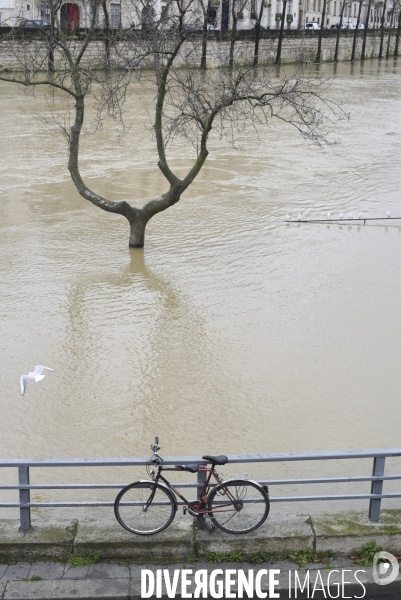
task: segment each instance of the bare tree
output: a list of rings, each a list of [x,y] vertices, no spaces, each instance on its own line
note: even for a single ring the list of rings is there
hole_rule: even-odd
[[[336,42],[334,58],[334,62],[338,62],[338,58],[339,44],[340,36],[342,29],[343,18],[345,6],[346,6],[346,0],[343,0],[341,5],[340,20],[338,26],[336,38]]]
[[[235,43],[237,39],[237,24],[239,19],[242,18],[243,20],[243,12],[246,5],[246,0],[231,0],[231,32],[230,39],[229,62],[229,66],[231,69],[234,65],[235,59]]]
[[[261,26],[263,15],[265,0],[261,0],[260,5],[259,11],[257,14],[257,19],[255,25],[255,42],[254,51],[253,66],[256,67],[259,61],[259,46]]]
[[[354,61],[355,57],[356,47],[357,36],[359,28],[360,23],[360,19],[362,7],[364,0],[359,0],[359,6],[358,11],[357,22],[355,30],[354,29],[353,43],[351,55],[351,62]]]
[[[122,215],[128,220],[130,228],[129,244],[132,248],[144,246],[146,225],[152,217],[177,203],[199,173],[206,161],[211,147],[224,137],[231,141],[235,141],[235,132],[249,126],[256,130],[276,119],[291,125],[308,141],[318,144],[328,143],[331,126],[339,119],[348,118],[343,109],[327,97],[329,82],[302,76],[302,70],[284,79],[277,78],[273,69],[247,67],[242,65],[233,52],[215,54],[215,69],[209,70],[207,78],[198,63],[198,38],[191,41],[185,29],[185,18],[191,15],[194,0],[173,0],[171,21],[167,24],[164,18],[152,19],[152,26],[143,32],[130,32],[115,45],[110,56],[110,70],[101,70],[88,56],[89,45],[94,36],[97,4],[93,4],[91,25],[84,38],[71,40],[60,33],[55,39],[58,55],[55,73],[45,76],[41,70],[46,57],[37,52],[27,55],[15,39],[15,52],[19,52],[24,69],[22,73],[2,73],[0,80],[15,82],[32,89],[50,85],[61,100],[66,99],[68,107],[66,120],[58,125],[65,135],[68,145],[68,168],[76,189],[82,197],[106,212]],[[97,111],[97,118],[100,123],[105,114],[120,120],[127,87],[135,73],[143,86],[149,86],[156,94],[152,121],[158,156],[158,166],[167,183],[167,189],[158,197],[144,203],[142,207],[133,206],[126,201],[117,202],[104,198],[88,187],[81,174],[79,166],[80,137],[83,131],[85,110],[93,97]],[[177,138],[183,139],[192,149],[193,162],[183,177],[174,172],[169,162],[168,151]],[[147,66],[147,70],[140,70],[139,66]]]
[[[393,23],[394,13],[394,4],[391,11],[390,23],[389,26],[389,30],[387,43],[386,58],[389,58],[390,50],[391,32],[392,27]]]
[[[361,55],[361,60],[365,59],[366,46],[366,42],[367,34],[369,23],[371,10],[372,0],[369,0],[367,9],[365,27],[363,37],[363,41]]]
[[[278,44],[276,59],[276,66],[279,66],[281,62],[281,55],[282,43],[284,32],[285,15],[286,13],[287,0],[283,0],[283,8],[281,16],[280,29]]]
[[[384,0],[383,4],[381,22],[381,27],[380,42],[379,53],[378,58],[381,59],[383,54],[384,34],[385,13],[386,12],[387,4],[387,0]]]
[[[323,32],[325,24],[326,6],[326,4],[327,0],[323,0],[322,20],[320,30],[319,29],[318,44],[317,53],[315,62],[320,64],[321,60],[321,51]]]
[[[396,6],[397,8],[398,6],[398,22],[396,36],[395,46],[394,53],[394,57],[398,57],[399,41],[401,29],[401,2],[398,0],[394,5],[394,10]]]
[[[101,0],[102,4],[103,16],[104,20],[105,46],[105,65],[106,69],[110,69],[110,32],[111,34],[110,27],[110,21],[108,9],[107,4],[107,0]]]
[[[207,45],[211,14],[212,7],[211,0],[198,0],[201,8],[203,20],[202,25],[202,49],[200,69],[206,70],[207,66]]]
[[[61,6],[61,0],[49,0],[50,12],[50,26],[48,34],[48,43],[49,47],[48,62],[48,71],[53,73],[54,69],[54,52],[56,47],[55,38],[56,25],[60,23],[58,17]]]

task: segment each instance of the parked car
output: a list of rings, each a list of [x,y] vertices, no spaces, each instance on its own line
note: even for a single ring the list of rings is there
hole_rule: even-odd
[[[318,23],[314,22],[309,22],[311,23],[306,23],[305,28],[305,30],[320,30],[320,27]]]
[[[35,27],[49,27],[48,23],[44,20],[28,20],[22,19],[17,26],[26,28]]]
[[[357,28],[357,24],[355,23],[351,23],[352,22],[348,23],[344,23],[342,28],[345,28],[351,30],[355,30]],[[364,26],[361,22],[358,27],[358,30],[364,29]],[[345,24],[345,27],[344,26]]]

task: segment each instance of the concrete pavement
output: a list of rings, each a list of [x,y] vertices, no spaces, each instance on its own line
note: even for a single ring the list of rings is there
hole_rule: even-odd
[[[114,519],[87,519],[65,523],[34,520],[32,530],[20,532],[17,521],[0,521],[0,600],[62,600],[74,598],[84,600],[131,600],[141,598],[141,577],[147,569],[147,583],[155,586],[146,598],[233,597],[244,587],[243,597],[257,598],[274,589],[283,598],[364,598],[368,600],[401,600],[401,576],[385,587],[374,582],[372,568],[357,566],[351,558],[353,548],[372,542],[394,554],[401,554],[401,511],[382,511],[381,523],[370,523],[365,513],[351,512],[321,515],[272,515],[261,528],[249,534],[233,536],[219,531],[196,530],[191,518],[178,518],[166,531],[154,536],[135,536],[122,529]],[[156,586],[159,580],[163,595],[158,594]],[[305,557],[315,561],[305,565]],[[246,594],[252,582],[252,595]],[[218,562],[229,559],[242,562]],[[245,586],[241,573],[248,578]],[[168,596],[168,588],[176,587]]]
[[[178,584],[175,595],[168,596],[164,580],[162,587],[163,598],[172,597],[179,599],[185,597],[235,597],[256,598],[265,592],[269,598],[269,579],[266,572],[275,570],[276,584],[274,588],[275,593],[280,593],[280,599],[295,598],[346,598],[380,598],[391,600],[401,598],[401,575],[389,586],[380,586],[374,582],[371,567],[356,566],[347,556],[337,556],[321,562],[302,565],[289,561],[271,561],[255,565],[246,562],[213,564],[203,561],[198,561],[194,564],[177,563],[170,565],[139,565],[128,562],[100,562],[85,566],[74,567],[69,563],[44,561],[33,563],[19,562],[8,565],[0,564],[0,599],[7,600],[134,600],[144,597],[156,598],[156,591],[150,596],[141,596],[141,572],[145,570],[154,574],[159,570],[168,571],[171,583],[175,572],[179,571]],[[261,578],[260,595],[256,585],[253,595],[237,596],[236,573],[241,570],[249,575],[249,570],[253,570],[255,581],[258,573],[263,570],[264,574]],[[209,586],[207,595],[195,596],[195,574],[199,571],[208,571],[209,585],[213,588],[211,596]],[[181,594],[181,582],[183,569],[189,570],[186,576],[189,582],[186,596]],[[210,574],[217,569],[223,572],[216,577],[222,581],[221,588],[210,582]],[[231,570],[230,578],[234,580],[234,585],[228,591],[226,570]],[[295,597],[295,572],[297,576],[297,594]],[[341,581],[345,581],[345,585],[341,589]]]

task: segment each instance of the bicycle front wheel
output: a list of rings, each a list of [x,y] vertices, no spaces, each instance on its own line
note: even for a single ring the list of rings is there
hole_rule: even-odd
[[[210,516],[213,523],[220,529],[226,532],[234,534],[241,534],[250,532],[256,529],[263,524],[269,513],[269,500],[268,495],[262,487],[255,483],[245,480],[234,480],[223,482],[223,485],[215,488],[211,493],[208,504],[208,508],[211,512]]]
[[[160,532],[169,526],[173,520],[176,512],[176,504],[175,499],[171,492],[163,486],[150,482],[137,482],[129,485],[122,489],[116,498],[114,506],[115,515],[120,525],[130,532],[142,535],[152,535]],[[154,491],[154,495],[150,504],[147,503]]]

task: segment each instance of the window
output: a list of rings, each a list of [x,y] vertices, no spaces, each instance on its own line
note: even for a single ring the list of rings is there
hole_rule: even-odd
[[[42,0],[40,4],[40,18],[48,23],[50,23],[50,4],[46,0]]]
[[[98,4],[92,3],[88,6],[89,10],[88,11],[89,23],[92,23],[93,19],[93,10],[95,10],[95,13],[94,24],[97,28],[99,25],[99,14],[102,9],[101,8]],[[103,15],[103,10],[102,13]]]
[[[162,4],[162,8],[161,15],[162,19],[167,19],[169,15],[169,5],[167,4]]]
[[[333,10],[333,16],[336,16],[336,1],[334,1]]]
[[[29,11],[30,11],[30,5],[27,5],[27,6],[26,10]]]
[[[316,12],[316,0],[313,0],[313,11]]]
[[[110,17],[110,24],[111,28],[119,28],[121,23],[121,8],[120,4],[111,4]]]

